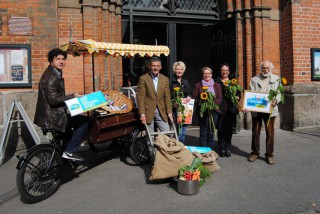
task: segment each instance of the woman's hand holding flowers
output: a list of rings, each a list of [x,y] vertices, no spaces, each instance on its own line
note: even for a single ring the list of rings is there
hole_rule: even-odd
[[[182,102],[182,100],[183,96],[184,96],[182,92],[180,92],[180,87],[175,87],[173,88],[175,92],[174,97],[171,101],[172,106],[178,111],[177,116],[177,122],[178,124],[182,124],[185,120],[185,117],[184,112],[185,108]]]
[[[219,109],[219,106],[215,104],[214,99],[215,99],[215,95],[214,95],[210,92],[206,91],[208,90],[208,86],[204,86],[203,85],[202,90],[205,91],[200,94],[200,117],[202,118],[206,112],[208,113],[210,130],[211,133],[214,133],[215,125],[214,127],[214,122],[212,114],[212,111],[215,110]]]
[[[233,79],[231,80],[224,80],[223,82],[223,86],[225,93],[225,97],[230,100],[231,100],[234,106],[239,107],[239,103],[238,102],[240,98],[237,95],[236,97],[237,91],[241,91],[243,90],[241,86],[238,83],[237,79]]]

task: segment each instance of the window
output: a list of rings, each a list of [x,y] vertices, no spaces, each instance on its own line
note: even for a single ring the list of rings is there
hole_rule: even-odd
[[[0,44],[0,88],[9,88],[28,87],[32,87],[31,66],[31,56],[30,45],[22,45],[4,44]]]

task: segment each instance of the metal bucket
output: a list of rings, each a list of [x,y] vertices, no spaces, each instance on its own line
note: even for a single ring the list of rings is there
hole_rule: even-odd
[[[198,193],[199,191],[199,181],[197,180],[188,180],[190,181],[182,180],[178,179],[178,189],[177,189],[180,194],[187,195],[193,195]]]

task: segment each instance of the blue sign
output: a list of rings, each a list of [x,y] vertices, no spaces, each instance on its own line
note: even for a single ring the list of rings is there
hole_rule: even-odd
[[[93,93],[85,95],[79,98],[74,98],[70,100],[65,101],[71,115],[72,116],[80,114],[87,111],[93,110],[102,106],[106,105],[107,102],[104,95],[101,91],[98,91]]]

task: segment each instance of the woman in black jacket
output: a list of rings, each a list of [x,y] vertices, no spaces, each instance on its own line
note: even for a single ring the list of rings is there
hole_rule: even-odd
[[[179,87],[179,92],[183,92],[183,98],[185,98],[185,102],[189,103],[191,99],[191,95],[192,91],[189,82],[185,79],[182,78],[186,68],[184,62],[180,61],[173,63],[173,69],[174,75],[170,84],[171,98],[175,98],[176,91],[175,93],[174,89],[175,87]],[[179,124],[177,124],[177,120],[176,122],[178,129],[179,141],[183,143],[184,143],[185,139],[185,135],[187,127],[187,124],[183,124],[179,128]],[[176,120],[177,118],[177,110],[176,105],[173,105],[173,110],[175,118]]]
[[[220,77],[216,79],[216,82],[220,84],[222,89],[223,99],[222,103],[220,106],[220,110],[218,132],[218,139],[219,153],[220,157],[230,157],[231,155],[231,143],[233,132],[234,123],[236,122],[236,117],[238,113],[238,106],[233,103],[231,99],[227,96],[226,95],[226,86],[224,85],[224,81],[229,81],[230,73],[230,67],[227,63],[223,63],[220,67]],[[238,90],[236,93],[236,97],[237,101],[239,101],[241,97],[241,91]]]

